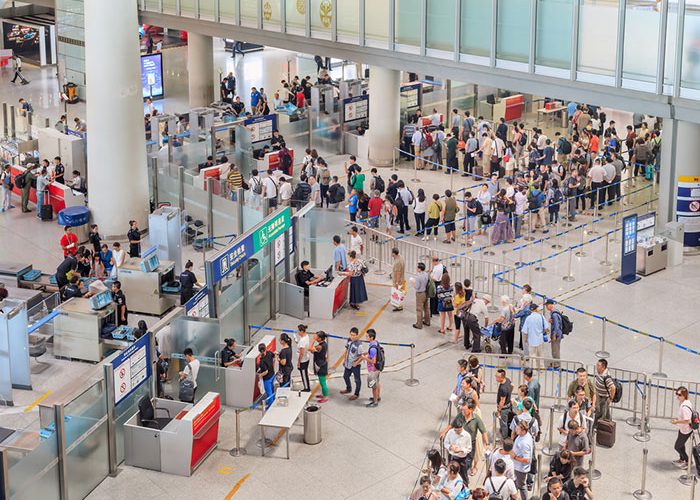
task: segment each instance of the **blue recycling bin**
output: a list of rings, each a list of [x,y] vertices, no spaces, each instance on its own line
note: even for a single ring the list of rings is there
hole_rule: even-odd
[[[84,206],[75,206],[73,207],[68,207],[60,211],[59,211],[57,220],[59,225],[64,226],[68,225],[72,227],[74,233],[78,238],[79,243],[83,243],[88,240],[89,230],[88,226],[90,217],[89,209]]]

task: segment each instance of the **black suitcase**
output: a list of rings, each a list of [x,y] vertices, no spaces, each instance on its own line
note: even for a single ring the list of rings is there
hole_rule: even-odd
[[[697,474],[700,475],[700,444],[698,444],[692,448],[692,459],[695,464],[697,470]]]
[[[53,220],[53,208],[48,199],[45,199],[45,203],[40,209],[40,217],[42,221],[49,221]],[[48,198],[48,194],[46,194],[44,198]]]
[[[614,446],[616,437],[616,422],[609,420],[604,420],[602,419],[597,421],[597,446],[603,446],[601,447],[611,448]]]

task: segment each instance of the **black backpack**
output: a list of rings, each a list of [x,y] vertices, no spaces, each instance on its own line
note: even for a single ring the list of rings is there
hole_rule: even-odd
[[[374,189],[378,191],[380,192],[378,193],[384,193],[385,189],[385,183],[381,176],[378,175],[374,177]]]
[[[615,394],[611,401],[613,403],[618,403],[622,398],[622,394],[623,388],[621,383],[616,379],[612,377],[608,376],[605,378],[609,378],[612,379],[615,389]]]
[[[482,215],[484,212],[483,206],[479,200],[475,200],[476,204],[476,210],[475,215]]]
[[[561,144],[561,150],[563,154],[570,154],[572,150],[572,146],[570,142],[567,139],[563,138]]]
[[[15,186],[20,189],[24,188],[26,185],[26,173],[15,176]]]
[[[375,363],[375,368],[380,372],[384,371],[385,363],[385,354],[383,346],[381,345],[377,342],[377,353]]]
[[[345,189],[342,185],[338,184],[336,192],[335,200],[332,202],[337,203],[344,202],[345,198]]]
[[[519,143],[521,146],[525,146],[527,143],[527,137],[525,133],[521,133],[521,137],[519,141]]]
[[[564,314],[560,312],[559,312],[562,322],[562,333],[563,335],[567,335],[571,333],[573,329],[573,321],[571,321],[569,317]]]

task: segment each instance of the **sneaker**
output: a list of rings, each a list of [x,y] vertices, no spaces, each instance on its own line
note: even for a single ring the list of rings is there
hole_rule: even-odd
[[[378,407],[378,403],[373,401],[371,402],[366,404],[366,407],[369,408],[374,408]]]
[[[345,389],[347,390],[342,390],[341,389],[340,394],[344,395],[348,394],[352,392],[353,391],[349,390]]]
[[[356,400],[360,397],[358,395],[354,394],[352,395],[348,398],[348,399],[352,401]]]
[[[682,469],[683,469],[687,468],[688,462],[680,459],[679,459],[672,462],[673,464]]]
[[[328,402],[328,398],[326,397],[322,397],[320,398],[319,398],[317,402],[323,404],[321,403],[325,403]]]
[[[412,327],[416,329],[422,329],[422,325],[417,324],[413,324]]]

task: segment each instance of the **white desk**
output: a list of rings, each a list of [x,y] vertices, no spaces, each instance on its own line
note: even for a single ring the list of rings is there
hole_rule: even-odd
[[[567,107],[565,106],[559,106],[561,107],[549,108],[551,109],[543,108],[537,109],[537,123],[539,126],[540,119],[540,115],[547,116],[551,118],[551,125],[554,126],[554,115],[558,113],[564,113],[562,116],[562,127],[566,127],[568,125],[564,121],[568,119],[567,113],[566,115]]]
[[[286,441],[286,458],[289,459],[289,432],[292,426],[306,405],[311,395],[311,392],[303,392],[293,391],[289,388],[279,388],[276,393],[276,397],[275,401],[258,423],[261,429],[262,443],[262,455],[265,456],[265,436],[264,431],[265,427],[269,427],[281,429],[285,429]],[[278,405],[280,396],[287,396],[289,405],[285,407]]]

